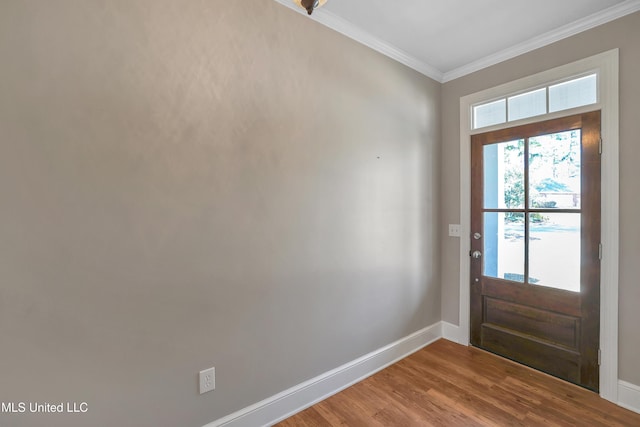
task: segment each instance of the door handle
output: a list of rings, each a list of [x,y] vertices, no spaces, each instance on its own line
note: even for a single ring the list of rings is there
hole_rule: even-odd
[[[472,252],[471,256],[475,259],[477,259],[481,258],[482,254],[479,250],[476,250]]]

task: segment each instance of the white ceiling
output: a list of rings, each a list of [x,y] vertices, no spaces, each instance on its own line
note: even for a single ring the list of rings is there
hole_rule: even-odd
[[[640,0],[409,0],[328,0],[325,6],[315,11],[311,18],[405,64],[430,77],[442,82],[454,79],[628,14],[640,10]],[[306,17],[306,12],[293,5],[293,0],[275,0],[298,11]]]

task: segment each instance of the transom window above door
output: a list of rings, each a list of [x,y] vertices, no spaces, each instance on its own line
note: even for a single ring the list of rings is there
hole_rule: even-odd
[[[543,87],[529,90],[472,106],[472,129],[478,129],[551,113],[594,104],[598,103],[598,73],[591,73],[559,82]]]

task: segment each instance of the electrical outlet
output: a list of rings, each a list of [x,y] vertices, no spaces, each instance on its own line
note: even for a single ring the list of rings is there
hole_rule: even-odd
[[[460,224],[449,224],[449,236],[456,237],[460,237],[460,228],[461,228]]]
[[[199,390],[201,394],[211,391],[215,389],[215,368],[213,367],[199,372]]]

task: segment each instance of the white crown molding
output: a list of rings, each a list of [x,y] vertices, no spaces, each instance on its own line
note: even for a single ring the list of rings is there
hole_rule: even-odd
[[[443,73],[434,67],[421,61],[404,51],[376,37],[324,8],[320,8],[314,11],[313,15],[307,16],[306,12],[294,4],[292,0],[274,0],[283,5],[352,39],[392,59],[405,65],[438,82],[442,82],[443,77]]]
[[[401,49],[376,37],[324,8],[317,9],[309,18],[326,26],[415,70],[428,77],[441,83],[445,83],[534,50],[622,17],[640,10],[640,0],[627,0],[621,3],[561,27],[509,48],[446,72],[442,72],[435,67],[418,59]],[[295,5],[292,0],[274,0],[277,2],[301,14],[306,15],[305,11]]]
[[[626,1],[556,29],[514,46],[465,65],[445,73],[441,82],[445,83],[523,54],[545,46],[622,17],[640,10],[640,0],[626,0]]]

